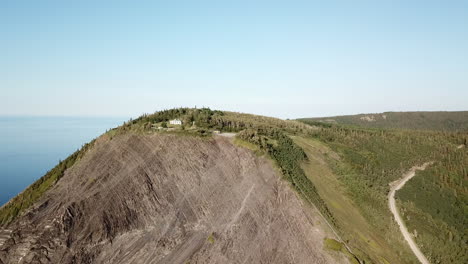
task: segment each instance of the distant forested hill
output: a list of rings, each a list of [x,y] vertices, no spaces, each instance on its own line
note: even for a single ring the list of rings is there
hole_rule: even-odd
[[[468,131],[468,111],[459,111],[455,112],[388,112],[373,114],[364,114],[340,116],[316,118],[303,118],[298,120],[310,123],[317,122],[348,125],[366,127],[402,129],[427,130],[450,131]]]

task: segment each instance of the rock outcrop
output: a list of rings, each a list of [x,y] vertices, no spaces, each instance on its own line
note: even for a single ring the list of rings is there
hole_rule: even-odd
[[[275,170],[272,162],[232,143],[232,139],[222,137],[206,138],[160,134],[143,135],[130,133],[109,139],[105,134],[97,140],[94,147],[70,169],[66,171],[64,176],[33,208],[0,231],[0,263],[227,263],[336,263],[340,261],[323,250],[324,231],[317,223],[318,217],[296,194]]]

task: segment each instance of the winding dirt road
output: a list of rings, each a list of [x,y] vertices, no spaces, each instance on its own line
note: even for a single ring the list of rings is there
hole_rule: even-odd
[[[400,215],[396,206],[395,195],[396,191],[400,189],[405,185],[408,180],[415,176],[416,170],[423,170],[429,165],[433,162],[427,162],[420,166],[415,166],[410,169],[406,174],[404,174],[402,178],[390,184],[391,190],[388,197],[389,201],[389,205],[390,209],[394,216],[397,223],[398,223],[400,230],[411,249],[418,259],[422,264],[430,264],[430,263],[421,251],[415,242],[412,236],[408,231]]]

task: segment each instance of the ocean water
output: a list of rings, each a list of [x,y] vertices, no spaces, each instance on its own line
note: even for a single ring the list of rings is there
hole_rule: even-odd
[[[69,117],[68,117],[0,117],[0,206],[5,203],[35,181],[41,177],[49,170],[55,166],[59,161],[64,159],[78,149],[84,144],[103,133],[108,129],[118,126],[124,122],[126,118]]]

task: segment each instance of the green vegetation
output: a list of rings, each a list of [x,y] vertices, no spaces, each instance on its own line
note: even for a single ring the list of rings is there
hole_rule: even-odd
[[[206,108],[199,109],[187,108],[178,108],[157,112],[150,115],[146,114],[136,119],[131,119],[119,127],[109,130],[106,134],[111,141],[113,137],[129,132],[136,133],[154,133],[153,125],[160,122],[163,127],[169,120],[177,118],[182,120],[184,124],[193,124],[195,129],[182,129],[186,126],[180,126],[180,130],[172,131],[180,135],[193,135],[206,136],[211,135],[210,131],[217,129],[223,131],[239,131],[248,128],[281,128],[293,131],[298,131],[302,129],[307,129],[308,126],[296,121],[285,121],[278,119],[237,113],[216,111]],[[84,145],[82,149],[69,156],[66,160],[62,161],[55,167],[0,209],[0,225],[4,225],[9,223],[39,200],[45,192],[51,188],[61,179],[65,172],[91,148],[94,142]]]
[[[354,255],[350,254],[344,245],[340,242],[330,238],[325,238],[324,241],[324,247],[329,250],[340,252],[346,255],[351,263],[355,264],[359,264],[359,261],[355,259]]]
[[[468,111],[461,111],[459,112],[389,112],[373,114],[365,114],[316,118],[305,118],[299,120],[312,124],[314,121],[316,125],[320,123],[328,125],[334,124],[338,124],[362,127],[375,128],[407,129],[420,130],[456,131],[468,131]]]
[[[259,155],[263,154],[263,152],[258,145],[256,145],[247,141],[243,140],[238,137],[235,137],[233,143],[238,146],[246,148],[252,151],[257,155]]]
[[[292,139],[280,130],[274,129],[249,129],[241,131],[237,136],[242,139],[258,146],[269,154],[278,165],[283,175],[292,185],[296,191],[304,197],[308,201],[313,203],[321,212],[325,216],[329,222],[333,223],[334,220],[326,205],[318,194],[316,188],[310,180],[305,174],[301,166],[301,162],[307,159],[307,157],[304,151],[294,143]]]
[[[372,225],[363,215],[360,208],[355,204],[348,193],[347,186],[342,183],[334,172],[329,164],[333,164],[340,161],[340,157],[324,143],[318,140],[302,136],[293,136],[294,142],[304,150],[309,159],[304,162],[302,166],[307,176],[315,185],[320,196],[324,201],[335,219],[335,228],[342,238],[352,250],[353,254],[366,263],[386,263],[392,260],[392,263],[402,263],[401,258],[397,252],[402,248],[404,249],[405,245],[399,242],[398,230],[396,228],[396,238],[390,238],[381,233],[380,227]],[[413,255],[408,251],[405,254],[409,260]],[[395,244],[389,242],[394,240],[398,242]]]
[[[275,118],[266,117],[232,112],[212,110],[208,108],[203,108],[199,109],[193,108],[177,108],[162,111],[151,114],[146,114],[136,119],[128,121],[118,128],[121,131],[146,131],[151,130],[152,125],[161,122],[167,122],[172,119],[180,119],[185,126],[193,125],[200,130],[218,130],[226,132],[237,132],[246,129],[269,129],[276,128],[290,133],[305,132],[311,127],[297,121],[287,121]]]
[[[431,166],[424,171],[420,172],[397,193],[397,197],[403,201],[403,214],[407,220],[406,223],[409,230],[416,230],[416,241],[423,246],[421,250],[432,258],[434,263],[468,263],[468,233],[467,229],[468,223],[468,199],[467,190],[468,176],[467,172],[468,166],[468,152],[466,147],[462,148],[447,148],[440,153],[441,157]]]
[[[208,236],[207,241],[211,244],[212,244],[216,241],[215,240],[213,233],[212,233]]]
[[[44,193],[55,185],[63,176],[66,170],[72,167],[78,160],[82,158],[86,151],[92,147],[94,143],[94,140],[89,143],[84,145],[81,149],[76,151],[66,159],[62,161],[43,176],[6,204],[0,209],[0,225],[4,225],[9,223],[15,219],[19,215],[27,210],[31,206],[41,198]]]
[[[467,166],[468,162],[467,133],[459,130],[467,129],[468,112],[446,113],[386,113],[372,116],[335,117],[333,123],[329,120],[308,119],[301,122],[230,112],[214,111],[210,109],[177,108],[144,115],[107,132],[108,139],[126,133],[176,133],[180,135],[200,136],[209,139],[213,131],[230,132],[239,132],[233,143],[253,150],[257,155],[266,154],[275,162],[285,178],[298,193],[307,201],[314,204],[354,253],[348,253],[353,262],[358,257],[364,263],[415,263],[416,259],[403,239],[387,205],[387,197],[390,183],[398,179],[411,167],[429,161],[434,161],[433,165],[413,178],[397,194],[398,203],[409,230],[414,233],[417,242],[427,257],[434,263],[467,263],[468,181]],[[10,222],[33,204],[64,175],[65,171],[84,155],[93,144],[91,142],[59,164],[0,210],[0,221],[2,225]],[[326,240],[325,246],[332,249],[344,251],[341,242]],[[182,119],[183,126],[168,126],[169,119]],[[400,130],[396,128],[419,129],[423,130]],[[425,129],[435,129],[440,131],[423,131]],[[393,128],[388,130],[378,127]]]
[[[323,142],[341,156],[340,160],[330,162],[340,181],[345,185],[352,200],[358,205],[366,219],[391,241],[397,244],[399,239],[394,233],[399,231],[393,226],[393,219],[387,207],[387,194],[389,190],[389,183],[397,179],[412,166],[421,164],[427,161],[433,161],[436,163],[424,172],[420,172],[397,193],[397,198],[402,199],[405,215],[412,221],[407,221],[410,230],[416,230],[417,234],[416,240],[427,257],[434,263],[467,263],[467,240],[466,221],[468,213],[467,206],[467,180],[466,167],[467,161],[466,147],[457,148],[466,141],[467,134],[445,132],[388,130],[345,127],[335,125],[327,128],[323,127],[309,135]],[[401,244],[399,253],[405,262],[413,261]]]
[[[325,248],[335,251],[342,251],[342,250],[344,247],[342,243],[335,240],[336,239],[325,238],[324,240],[324,244]]]

